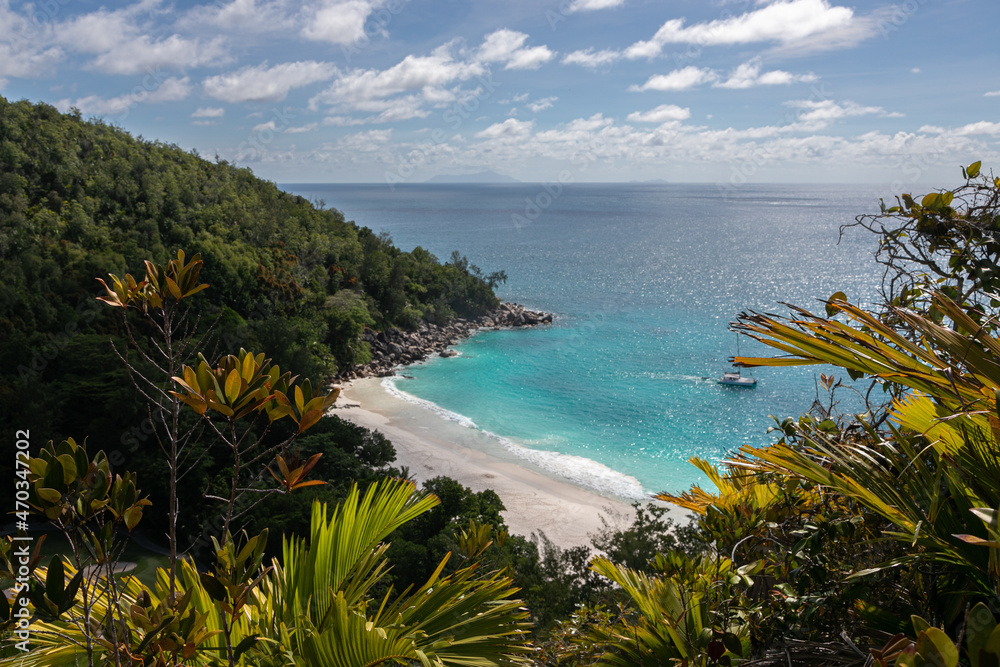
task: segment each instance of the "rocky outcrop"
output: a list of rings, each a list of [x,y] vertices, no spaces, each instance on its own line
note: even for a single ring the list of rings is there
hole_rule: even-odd
[[[398,366],[418,362],[436,354],[444,357],[455,356],[456,352],[448,348],[481,330],[533,326],[552,323],[553,318],[551,314],[527,310],[518,304],[502,303],[499,307],[487,314],[473,319],[457,319],[446,325],[438,325],[422,322],[416,330],[410,331],[395,328],[377,332],[366,328],[361,337],[368,343],[372,353],[372,360],[368,363],[339,373],[336,380],[343,381],[364,377],[393,375]]]

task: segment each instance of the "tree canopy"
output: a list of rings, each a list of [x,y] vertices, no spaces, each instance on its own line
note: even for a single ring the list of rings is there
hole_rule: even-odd
[[[345,220],[340,211],[318,207],[222,160],[210,161],[172,145],[133,137],[117,128],[58,111],[49,105],[0,100],[0,341],[0,401],[4,406],[2,423],[9,428],[32,428],[41,440],[88,432],[92,437],[141,444],[142,418],[107,341],[120,333],[110,313],[94,300],[100,288],[94,277],[141,271],[144,259],[163,264],[181,249],[204,258],[202,280],[212,286],[195,305],[203,326],[219,318],[216,334],[219,349],[251,348],[319,383],[338,370],[368,360],[369,350],[361,335],[365,327],[415,326],[421,318],[436,322],[484,313],[499,303],[488,284],[465,265],[440,262],[423,248],[402,253],[387,237]]]

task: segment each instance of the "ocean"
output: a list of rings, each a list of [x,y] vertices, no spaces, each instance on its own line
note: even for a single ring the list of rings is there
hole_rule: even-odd
[[[507,452],[549,473],[608,495],[634,499],[656,491],[678,492],[706,480],[688,461],[692,455],[718,461],[740,446],[768,444],[774,419],[803,414],[817,396],[817,376],[830,368],[754,369],[755,389],[725,387],[716,383],[738,343],[728,324],[742,311],[788,313],[785,302],[822,312],[821,300],[840,290],[853,302],[871,303],[882,275],[872,257],[878,239],[859,229],[839,230],[860,214],[876,212],[885,187],[850,185],[747,185],[723,188],[712,184],[395,184],[289,184],[283,189],[341,210],[347,218],[378,232],[388,232],[397,246],[408,251],[419,245],[446,261],[455,249],[486,272],[504,269],[509,279],[497,292],[502,299],[556,314],[554,325],[530,329],[482,332],[458,346],[459,357],[433,359],[411,367],[385,383],[386,390],[426,409],[430,419],[449,419],[482,432]],[[744,337],[739,344],[743,355],[770,355],[770,349]],[[849,413],[861,404],[845,390],[841,407]]]

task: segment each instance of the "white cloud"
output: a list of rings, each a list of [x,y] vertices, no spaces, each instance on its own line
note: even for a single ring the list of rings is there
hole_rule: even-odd
[[[632,85],[628,90],[636,92],[651,90],[662,91],[677,91],[689,89],[704,83],[716,80],[717,76],[711,69],[689,66],[682,69],[673,71],[665,75],[653,75],[641,86]]]
[[[375,112],[385,115],[380,122],[427,116],[428,112],[420,108],[424,104],[444,104],[455,99],[456,91],[444,89],[446,86],[470,79],[486,72],[485,66],[478,62],[464,62],[455,59],[451,52],[451,43],[434,50],[430,56],[408,55],[400,62],[386,70],[352,70],[341,75],[329,88],[312,98],[309,107],[314,108],[322,104],[337,106],[349,110]],[[405,95],[395,99],[388,99],[398,95]]]
[[[994,91],[986,92],[984,96],[987,97],[991,97],[1000,96],[1000,90],[996,90],[998,91]]]
[[[591,11],[612,8],[620,6],[624,4],[625,0],[573,0],[566,8],[566,13],[572,13],[580,11]]]
[[[3,85],[7,84],[6,77],[32,78],[48,74],[64,56],[62,49],[53,46],[46,38],[45,27],[27,20],[21,13],[10,10],[8,0],[0,0],[0,78],[4,79]]]
[[[724,186],[730,173],[751,164],[757,177],[774,180],[788,178],[789,174],[820,176],[827,173],[831,164],[842,165],[841,173],[890,178],[898,176],[901,165],[915,159],[925,161],[930,154],[938,162],[961,162],[965,155],[990,155],[1000,130],[1000,123],[973,123],[965,127],[940,131],[962,133],[941,138],[932,132],[868,132],[854,136],[829,136],[802,125],[772,125],[714,129],[686,125],[672,120],[657,126],[618,125],[613,119],[597,114],[542,131],[526,122],[508,118],[465,140],[459,134],[443,142],[367,142],[363,133],[358,137],[359,148],[353,152],[335,144],[297,158],[346,165],[349,170],[357,165],[390,164],[390,158],[412,154],[428,175],[438,171],[475,170],[487,165],[496,170],[516,173],[533,163],[562,162],[572,165],[586,149],[590,164],[601,167],[593,176],[617,178],[633,169],[669,168],[678,179],[688,173],[716,179]],[[843,101],[837,106],[850,107]]]
[[[303,10],[302,19],[306,24],[302,31],[302,35],[310,40],[327,42],[340,45],[348,45],[361,42],[370,38],[365,29],[366,22],[370,15],[384,3],[379,0],[322,0],[313,5],[307,5]],[[384,27],[380,31],[385,34]]]
[[[293,134],[310,132],[318,127],[318,123],[314,122],[302,126],[290,127],[284,131],[287,134]]]
[[[339,139],[337,143],[339,148],[355,151],[364,151],[368,152],[377,150],[392,138],[392,129],[386,129],[384,130],[370,130],[347,135]]]
[[[812,82],[818,79],[814,74],[795,75],[781,70],[774,70],[762,73],[760,72],[762,65],[760,58],[756,58],[740,65],[731,72],[727,80],[716,82],[715,87],[734,89],[743,89],[763,85],[786,85],[797,82]]]
[[[384,123],[397,122],[414,118],[425,118],[430,115],[429,111],[423,108],[424,101],[416,96],[405,96],[384,102],[371,103],[372,109],[380,112],[376,115],[368,118],[366,122],[377,123]]]
[[[151,90],[144,90],[140,88],[132,93],[108,99],[95,95],[90,95],[71,101],[67,99],[56,103],[57,107],[65,111],[72,107],[79,109],[83,114],[92,115],[121,115],[137,104],[151,104],[184,100],[191,92],[188,78],[179,79],[174,76],[163,81],[158,88]]]
[[[515,69],[537,69],[543,64],[552,59],[556,54],[545,46],[539,46],[533,48],[517,50],[503,68],[508,70]]]
[[[831,29],[846,26],[853,17],[853,10],[846,7],[832,7],[827,0],[789,0],[775,2],[756,10],[734,17],[684,27],[684,19],[668,20],[655,35],[654,40],[660,43],[690,43],[703,45],[742,44],[762,42],[787,42],[802,39]]]
[[[919,128],[918,132],[942,135],[963,137],[977,135],[995,135],[1000,134],[1000,122],[981,121],[973,123],[967,124],[958,128],[948,129],[936,126],[925,125]]]
[[[118,11],[110,12],[102,10],[78,16],[70,20],[57,24],[54,28],[54,39],[59,43],[74,50],[86,53],[105,53],[134,38],[139,34],[138,28],[134,25],[132,16],[127,11]]]
[[[590,68],[596,68],[608,65],[620,59],[621,55],[619,52],[611,50],[603,50],[595,52],[592,48],[575,51],[568,54],[562,60],[562,64],[576,64]]]
[[[388,99],[377,99],[358,101],[350,106],[350,110],[375,113],[362,118],[339,115],[328,116],[323,121],[323,125],[342,126],[351,126],[364,124],[397,122],[414,118],[424,118],[430,115],[430,111],[424,108],[425,100],[415,95],[409,95]]]
[[[684,43],[702,45],[728,45],[772,42],[791,49],[816,50],[847,47],[877,34],[877,20],[873,17],[858,18],[850,8],[831,6],[828,0],[779,0],[738,16],[685,26],[685,19],[671,19],[664,23],[650,40],[637,42],[624,51],[624,55],[629,59],[652,58],[660,55],[665,45],[673,43]]]
[[[536,113],[552,107],[554,102],[558,100],[558,97],[552,96],[537,100],[528,104],[527,106],[531,111]]]
[[[879,106],[863,106],[851,101],[840,103],[830,100],[795,100],[784,103],[789,106],[806,110],[797,115],[797,123],[820,129],[833,120],[850,117],[857,117],[870,115],[895,118],[902,117],[903,114],[896,112],[889,112]]]
[[[505,62],[505,69],[536,69],[553,58],[555,54],[545,46],[525,48],[524,45],[529,36],[527,34],[503,28],[487,35],[477,52],[477,60],[484,62]]]
[[[9,44],[0,44],[0,77],[32,78],[44,75],[63,59],[64,55],[61,49],[55,48],[36,49],[34,45],[27,45],[23,48]]]
[[[512,54],[523,46],[529,36],[525,33],[518,32],[504,28],[495,31],[486,36],[478,51],[478,59],[487,62],[505,61],[511,58]]]
[[[220,107],[201,107],[191,114],[191,117],[196,118],[222,118],[225,113],[225,109]]]
[[[252,132],[260,132],[267,131],[274,132],[277,130],[276,121],[272,119],[266,122],[257,125],[252,128]]]
[[[654,40],[636,42],[630,46],[625,50],[623,55],[629,59],[637,59],[644,58],[651,59],[657,57],[662,52],[663,44],[658,42]]]
[[[328,63],[309,61],[298,61],[268,67],[266,61],[257,67],[246,67],[231,73],[207,78],[203,83],[204,92],[211,97],[233,103],[246,102],[274,102],[284,100],[291,90],[332,78],[337,72],[336,68]]]
[[[655,123],[662,123],[670,121],[679,121],[688,119],[691,116],[689,108],[684,108],[671,104],[663,104],[649,111],[643,112],[635,112],[631,113],[627,116],[627,120],[632,122]]]
[[[188,39],[176,34],[156,42],[146,34],[120,43],[96,57],[90,67],[106,73],[129,75],[143,73],[158,69],[181,70],[229,61],[229,57],[223,47],[223,38],[216,38],[208,42],[204,42],[198,39]]]
[[[218,30],[243,34],[250,33],[262,33],[290,29],[295,23],[286,13],[284,3],[280,0],[274,2],[251,0],[233,0],[227,3],[221,2],[195,7],[181,18],[177,25],[190,29],[198,29],[204,26],[210,26]]]
[[[482,131],[477,133],[474,137],[486,139],[507,139],[525,137],[530,135],[533,125],[533,121],[519,121],[513,118],[509,118],[501,123],[494,124]]]
[[[614,120],[610,118],[605,118],[602,113],[597,113],[586,119],[575,119],[566,125],[566,129],[571,132],[589,132],[605,128],[614,124]]]
[[[343,116],[330,116],[323,119],[322,124],[326,126],[346,127],[364,124],[369,121],[363,119],[359,119]]]

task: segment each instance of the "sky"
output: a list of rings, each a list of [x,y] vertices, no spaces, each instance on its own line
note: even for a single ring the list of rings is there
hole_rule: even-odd
[[[900,189],[919,184],[955,187],[961,166],[978,160],[1000,172],[1000,59],[995,33],[1000,20],[997,0],[905,0],[896,3],[807,0],[252,0],[103,2],[88,0],[0,0],[0,95],[77,110],[138,135],[234,163],[277,183],[342,182],[420,183],[439,175],[457,175],[489,170],[531,183],[637,181],[712,182],[731,187],[749,182],[876,182]]]

